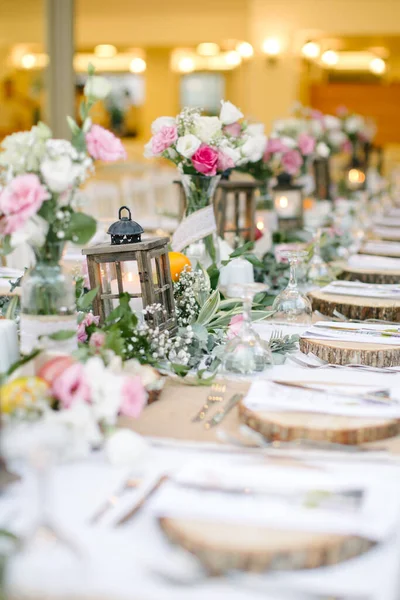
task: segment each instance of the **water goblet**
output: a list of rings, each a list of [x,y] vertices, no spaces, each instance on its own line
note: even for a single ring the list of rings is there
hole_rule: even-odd
[[[330,280],[334,279],[333,275],[329,266],[323,259],[321,255],[321,237],[324,232],[328,232],[329,228],[324,228],[318,227],[315,233],[314,238],[313,254],[308,266],[307,277],[309,282],[314,283],[324,280]]]
[[[281,256],[288,260],[290,266],[289,277],[289,281],[287,286],[275,299],[272,307],[275,312],[274,319],[292,323],[302,323],[307,324],[311,323],[312,308],[311,303],[307,296],[301,293],[297,281],[297,267],[306,257],[309,254],[303,250],[287,250],[281,252]]]
[[[251,323],[251,309],[254,297],[258,293],[266,291],[266,285],[258,283],[239,283],[229,285],[227,289],[227,296],[243,299],[243,312],[239,327],[237,332],[227,333],[231,338],[226,345],[224,354],[223,367],[226,372],[247,375],[263,371],[268,366],[272,364],[272,356],[268,345],[262,341],[260,337],[254,330]]]

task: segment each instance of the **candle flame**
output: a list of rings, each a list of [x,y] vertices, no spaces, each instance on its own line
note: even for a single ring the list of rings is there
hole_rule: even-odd
[[[258,228],[261,232],[263,230],[265,226],[263,221],[261,220],[259,220],[256,224],[257,230]]]
[[[130,282],[134,281],[133,280],[133,274],[130,272],[128,272],[127,276],[127,280]]]
[[[287,208],[289,203],[288,200],[289,199],[285,196],[283,196],[279,198],[279,204],[281,208]]]
[[[358,184],[364,183],[365,179],[365,174],[361,171],[357,169],[350,169],[349,173],[348,174],[348,178],[350,183],[360,183]]]

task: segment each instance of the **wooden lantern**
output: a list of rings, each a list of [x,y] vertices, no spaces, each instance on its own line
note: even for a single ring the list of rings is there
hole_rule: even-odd
[[[301,186],[293,184],[291,176],[286,173],[283,173],[278,176],[278,184],[272,188],[273,192],[274,208],[278,218],[278,227],[280,230],[287,231],[303,227],[303,195]]]
[[[233,244],[235,248],[243,241],[255,241],[256,237],[256,197],[255,192],[260,186],[259,182],[251,181],[236,181],[222,180],[219,184],[214,201],[215,213],[217,224],[218,235],[222,238],[233,238]]]
[[[332,200],[330,190],[331,184],[329,162],[329,158],[320,157],[315,159],[313,164],[315,181],[315,195],[318,200]]]
[[[100,316],[101,323],[118,305],[118,300],[121,293],[127,292],[131,298],[130,303],[131,308],[141,318],[143,308],[156,303],[161,305],[162,309],[150,317],[153,323],[161,329],[176,330],[175,308],[168,252],[169,237],[155,237],[141,241],[141,234],[143,230],[139,224],[132,221],[130,211],[127,207],[122,207],[119,212],[120,220],[110,226],[108,232],[111,236],[111,244],[98,245],[86,248],[81,251],[87,258],[88,273],[91,288],[100,288],[93,304],[94,313]],[[121,217],[121,212],[124,208],[128,211],[129,217]]]

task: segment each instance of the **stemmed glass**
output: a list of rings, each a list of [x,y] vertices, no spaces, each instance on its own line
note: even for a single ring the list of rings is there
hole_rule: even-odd
[[[297,279],[297,267],[308,255],[307,251],[301,250],[286,250],[281,252],[281,257],[288,260],[290,266],[289,277],[289,281],[287,286],[275,299],[272,307],[275,312],[274,319],[292,323],[302,323],[307,324],[311,323],[312,307],[311,303],[307,296],[302,294],[298,286]]]
[[[238,331],[232,337],[225,346],[223,365],[224,370],[228,372],[246,375],[263,371],[267,366],[272,364],[272,357],[271,352],[267,344],[262,341],[260,337],[254,330],[251,323],[251,309],[254,297],[258,293],[266,291],[266,285],[257,283],[240,283],[236,284],[228,285],[226,296],[239,298],[243,299],[243,312]]]
[[[313,255],[309,263],[307,274],[308,281],[314,283],[325,279],[332,280],[333,276],[330,267],[323,259],[321,255],[321,237],[324,232],[329,232],[328,228],[320,227],[316,230],[313,242]]]

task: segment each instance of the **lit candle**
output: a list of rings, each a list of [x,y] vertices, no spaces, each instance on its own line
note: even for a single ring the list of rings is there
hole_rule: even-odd
[[[285,190],[285,192],[275,196],[275,206],[276,212],[279,218],[293,218],[298,217],[301,212],[301,204],[302,200],[301,195],[297,190]]]
[[[138,273],[129,272],[124,274],[122,278],[123,287],[123,291],[132,294],[140,294],[141,290],[140,277]],[[138,298],[131,298],[129,303],[130,307],[136,314],[140,320],[143,320],[143,313],[142,315],[143,305],[142,298],[140,297]],[[118,283],[116,279],[111,281],[111,294],[119,294]],[[114,308],[118,305],[118,300],[113,300],[113,304]]]
[[[6,372],[12,364],[19,360],[18,333],[16,323],[12,320],[4,319],[0,319],[0,373]]]

